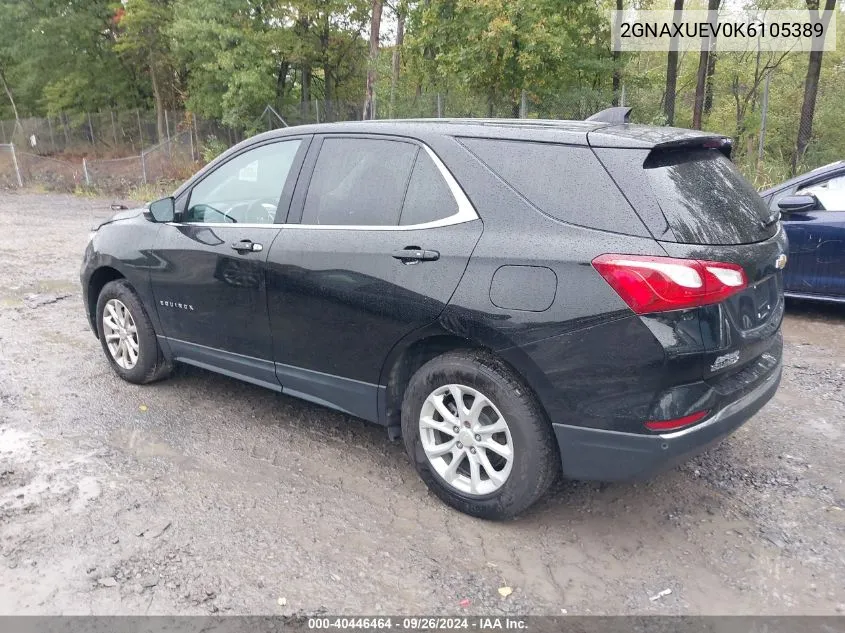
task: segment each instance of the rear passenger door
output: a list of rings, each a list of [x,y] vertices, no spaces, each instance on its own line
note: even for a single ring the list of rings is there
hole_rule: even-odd
[[[293,200],[290,223],[285,226],[269,252],[267,274],[269,309],[277,377],[286,392],[376,421],[380,371],[390,350],[404,335],[437,319],[456,288],[482,231],[481,221],[448,170],[430,149],[412,140],[389,137],[346,136],[327,135],[313,142]]]

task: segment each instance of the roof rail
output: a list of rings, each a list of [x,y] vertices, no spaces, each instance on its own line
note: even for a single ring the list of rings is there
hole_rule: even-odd
[[[632,109],[631,107],[619,106],[621,107],[612,107],[604,109],[587,118],[586,121],[591,121],[615,124],[629,123],[629,116]]]

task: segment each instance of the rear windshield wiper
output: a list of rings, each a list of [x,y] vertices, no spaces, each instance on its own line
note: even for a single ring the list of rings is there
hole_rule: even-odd
[[[780,213],[781,212],[777,211],[767,218],[759,222],[761,228],[765,229],[776,223],[780,217]]]

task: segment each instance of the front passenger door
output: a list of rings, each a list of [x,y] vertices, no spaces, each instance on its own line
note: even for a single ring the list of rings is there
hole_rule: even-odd
[[[200,365],[210,365],[242,379],[279,389],[273,366],[267,303],[265,268],[268,253],[288,210],[293,187],[305,149],[305,139],[296,138],[277,141],[250,148],[232,157],[207,174],[190,189],[187,202],[175,221],[162,226],[156,241],[155,255],[163,264],[151,272],[151,283],[163,332],[177,360]]]
[[[788,236],[790,246],[789,259],[784,273],[785,291],[801,294],[814,294],[828,296],[845,296],[845,174],[840,174],[826,180],[798,188],[794,195],[814,195],[819,202],[818,208],[808,211],[791,213],[784,216],[783,224]]]

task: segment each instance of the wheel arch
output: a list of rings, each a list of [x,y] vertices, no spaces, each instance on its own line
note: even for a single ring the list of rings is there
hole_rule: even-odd
[[[389,429],[398,430],[401,425],[401,409],[404,392],[413,374],[428,361],[446,352],[464,349],[477,349],[481,347],[466,339],[447,333],[437,333],[422,336],[398,350],[394,349],[383,370],[382,384],[387,384],[384,393],[384,404],[378,408],[383,422]]]
[[[548,419],[548,414],[544,400],[538,390],[538,370],[526,355],[516,348],[498,350],[480,340],[473,340],[438,328],[420,332],[411,340],[405,340],[395,346],[385,363],[380,383],[387,386],[380,391],[379,414],[379,421],[387,427],[390,437],[396,439],[401,435],[401,416],[402,400],[408,384],[415,372],[427,362],[445,353],[464,350],[469,351],[483,351],[495,357],[516,374],[525,387],[531,391]]]
[[[88,281],[87,294],[87,303],[86,308],[89,321],[96,336],[99,337],[96,325],[96,309],[99,296],[104,286],[110,282],[121,279],[126,279],[126,276],[114,267],[108,265],[104,265],[97,268],[91,275]]]

